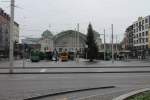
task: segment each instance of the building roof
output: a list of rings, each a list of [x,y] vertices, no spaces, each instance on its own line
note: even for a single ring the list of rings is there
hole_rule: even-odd
[[[5,12],[1,7],[0,9],[0,16],[1,16],[8,20],[9,22],[10,20],[10,15],[6,13]],[[15,20],[14,23],[18,28],[19,26],[19,25]]]
[[[54,40],[56,40],[63,36],[71,34],[74,34],[78,32],[73,30],[72,30],[69,30],[61,32],[56,35],[55,34]],[[82,34],[84,33],[79,32],[79,35],[84,39],[82,40],[86,40],[86,35]]]
[[[43,37],[46,38],[44,37],[50,38],[54,37],[53,36],[52,32],[51,32],[48,30],[47,30],[43,32],[42,37]]]

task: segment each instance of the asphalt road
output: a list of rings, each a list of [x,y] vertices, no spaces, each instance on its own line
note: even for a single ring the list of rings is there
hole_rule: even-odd
[[[110,72],[117,73],[123,72],[127,73],[131,73],[133,72],[137,73],[135,72],[139,73],[138,72],[142,73],[146,72],[144,73],[149,73],[150,71],[150,67],[139,67],[141,68],[137,67],[129,68],[130,67],[124,68],[91,68],[93,67],[89,68],[44,68],[40,67],[42,68],[28,68],[22,69],[24,68],[19,69],[21,68],[17,69],[19,68],[13,70],[14,73],[28,73],[33,74],[31,73],[36,74],[34,73],[41,74],[51,74],[55,73],[56,74],[61,73],[65,74],[63,73],[106,73],[104,72],[108,73]],[[9,73],[9,69],[0,69],[0,73]]]
[[[22,70],[22,61],[15,61],[15,67],[17,67],[13,70],[16,72],[39,72],[35,74],[0,74],[0,100],[21,100],[27,98],[54,93],[69,90],[81,89],[86,88],[95,87],[112,86],[116,86],[116,88],[95,90],[70,93],[61,95],[52,96],[45,98],[39,99],[42,100],[74,100],[86,97],[95,95],[99,95],[100,99],[101,100],[110,100],[115,97],[127,92],[134,90],[143,88],[148,87],[150,87],[150,62],[146,61],[132,61],[128,62],[116,61],[117,62],[113,63],[110,61],[101,61],[94,63],[87,63],[83,61],[79,63],[73,62],[60,62],[56,63],[54,62],[44,61],[37,63],[26,62],[26,68]],[[9,72],[8,66],[9,66],[8,62],[0,62],[0,73],[7,72]],[[82,73],[78,73],[70,74],[72,73],[52,74],[40,74],[42,73],[46,73],[47,72],[80,72]],[[96,72],[109,72],[107,73],[94,73]],[[121,73],[122,71],[127,72],[125,73]],[[88,72],[94,72],[89,74]],[[116,72],[114,73],[108,73],[110,72]],[[87,72],[83,74],[82,72]],[[137,72],[138,73],[133,73],[133,72]],[[136,71],[140,71],[140,73],[138,72]],[[67,68],[62,68],[65,67]],[[94,67],[96,68],[91,68]]]
[[[17,74],[8,75],[10,74],[0,75],[0,100],[19,100],[38,94],[45,94],[50,93],[55,91],[59,91],[71,89],[76,89],[93,87],[108,86],[116,86],[116,88],[100,90],[87,91],[67,94],[48,97],[49,98],[43,98],[39,100],[73,100],[93,95],[100,95],[103,99],[101,100],[110,100],[114,97],[132,90],[138,89],[146,87],[150,87],[150,73],[107,73],[103,74],[33,74]]]

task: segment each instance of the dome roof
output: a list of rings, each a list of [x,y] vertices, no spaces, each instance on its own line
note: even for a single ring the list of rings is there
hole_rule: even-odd
[[[53,34],[48,30],[47,30],[43,32],[42,37],[49,37],[47,38],[52,37],[53,37]]]

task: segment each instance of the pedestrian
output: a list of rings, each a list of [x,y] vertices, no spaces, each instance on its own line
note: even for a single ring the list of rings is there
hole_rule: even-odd
[[[54,59],[56,63],[58,60],[58,53],[56,47],[53,52],[53,61]]]

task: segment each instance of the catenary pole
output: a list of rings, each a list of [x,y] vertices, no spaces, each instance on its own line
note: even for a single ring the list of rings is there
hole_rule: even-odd
[[[111,25],[112,29],[112,63],[114,63],[114,50],[113,39],[114,39],[113,32],[113,24]]]
[[[106,60],[106,45],[105,32],[105,28],[104,30],[104,60]]]
[[[118,36],[116,34],[116,53],[118,53],[118,44],[117,46],[118,42]]]
[[[74,59],[76,62],[76,27],[74,30]]]
[[[10,44],[9,42],[9,56],[10,68],[9,72],[12,73],[13,73],[13,66],[14,54],[13,56],[14,50],[14,42],[13,38],[14,30],[13,32],[14,20],[14,12],[15,4],[15,0],[11,0],[10,7],[10,27],[9,40]]]
[[[80,27],[78,23],[77,26],[77,63],[79,63],[79,53],[80,49],[79,36],[79,27]]]

